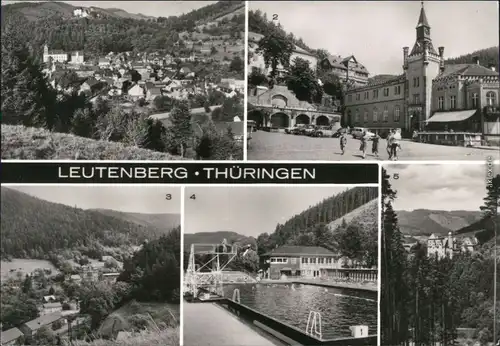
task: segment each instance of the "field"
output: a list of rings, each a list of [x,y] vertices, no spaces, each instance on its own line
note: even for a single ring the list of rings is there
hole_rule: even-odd
[[[44,260],[22,259],[14,259],[11,261],[1,261],[1,275],[2,279],[11,276],[15,275],[18,271],[23,273],[23,275],[32,272],[36,269],[51,269],[53,274],[57,274],[57,270],[53,264],[48,261]]]
[[[135,147],[127,147],[120,143],[94,140],[69,134],[59,133],[54,133],[44,129],[36,128],[28,128],[23,126],[1,125],[1,159],[10,159],[69,160],[171,160],[180,160],[181,158],[170,154],[152,151]]]

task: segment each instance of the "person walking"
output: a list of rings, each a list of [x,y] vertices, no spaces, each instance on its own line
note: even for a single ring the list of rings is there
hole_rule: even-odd
[[[392,144],[394,140],[393,134],[394,135],[392,128],[389,132],[387,139],[387,147],[386,149],[389,156],[388,160],[392,160]]]
[[[391,156],[393,159],[394,160],[398,160],[398,148],[399,150],[401,149],[400,142],[401,138],[401,134],[395,130],[393,130],[392,140],[391,149]]]
[[[365,159],[366,154],[367,140],[367,136],[366,131],[364,131],[360,139],[361,142],[360,147],[360,151],[362,151],[362,158]]]
[[[342,153],[343,156],[345,152],[345,148],[347,143],[347,137],[345,132],[343,132],[340,136],[340,146]]]
[[[374,137],[372,139],[372,154],[375,155],[378,159],[378,146],[380,138],[379,134],[377,132]]]

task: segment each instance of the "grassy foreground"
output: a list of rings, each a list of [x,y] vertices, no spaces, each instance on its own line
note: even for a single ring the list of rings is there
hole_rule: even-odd
[[[88,342],[78,340],[73,342],[70,346],[143,346],[176,346],[180,345],[180,333],[179,328],[168,328],[160,331],[154,330],[145,330],[139,333],[134,334],[126,339],[117,341],[100,339]]]
[[[16,125],[5,125],[1,124],[1,159],[51,160],[159,160],[181,160],[182,158],[165,153],[162,153],[135,147],[127,147],[120,143],[94,140],[63,133],[54,133],[44,129],[38,128],[32,128]]]

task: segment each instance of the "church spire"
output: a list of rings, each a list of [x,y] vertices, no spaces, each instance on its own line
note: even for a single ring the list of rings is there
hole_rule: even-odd
[[[425,2],[421,1],[421,9],[419,18],[417,26],[417,28],[422,27],[422,26],[430,28],[430,26],[427,19],[424,7],[424,3]]]

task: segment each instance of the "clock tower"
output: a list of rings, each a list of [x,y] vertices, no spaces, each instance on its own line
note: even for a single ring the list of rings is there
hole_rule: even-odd
[[[437,52],[433,45],[430,32],[431,28],[428,21],[424,7],[424,3],[422,2],[416,30],[416,40],[410,52],[408,47],[403,47],[404,57],[403,67],[406,79],[405,96],[406,100],[405,119],[405,130],[411,132],[415,130],[422,132],[425,128],[426,121],[431,115],[432,80],[440,73],[441,49]]]

